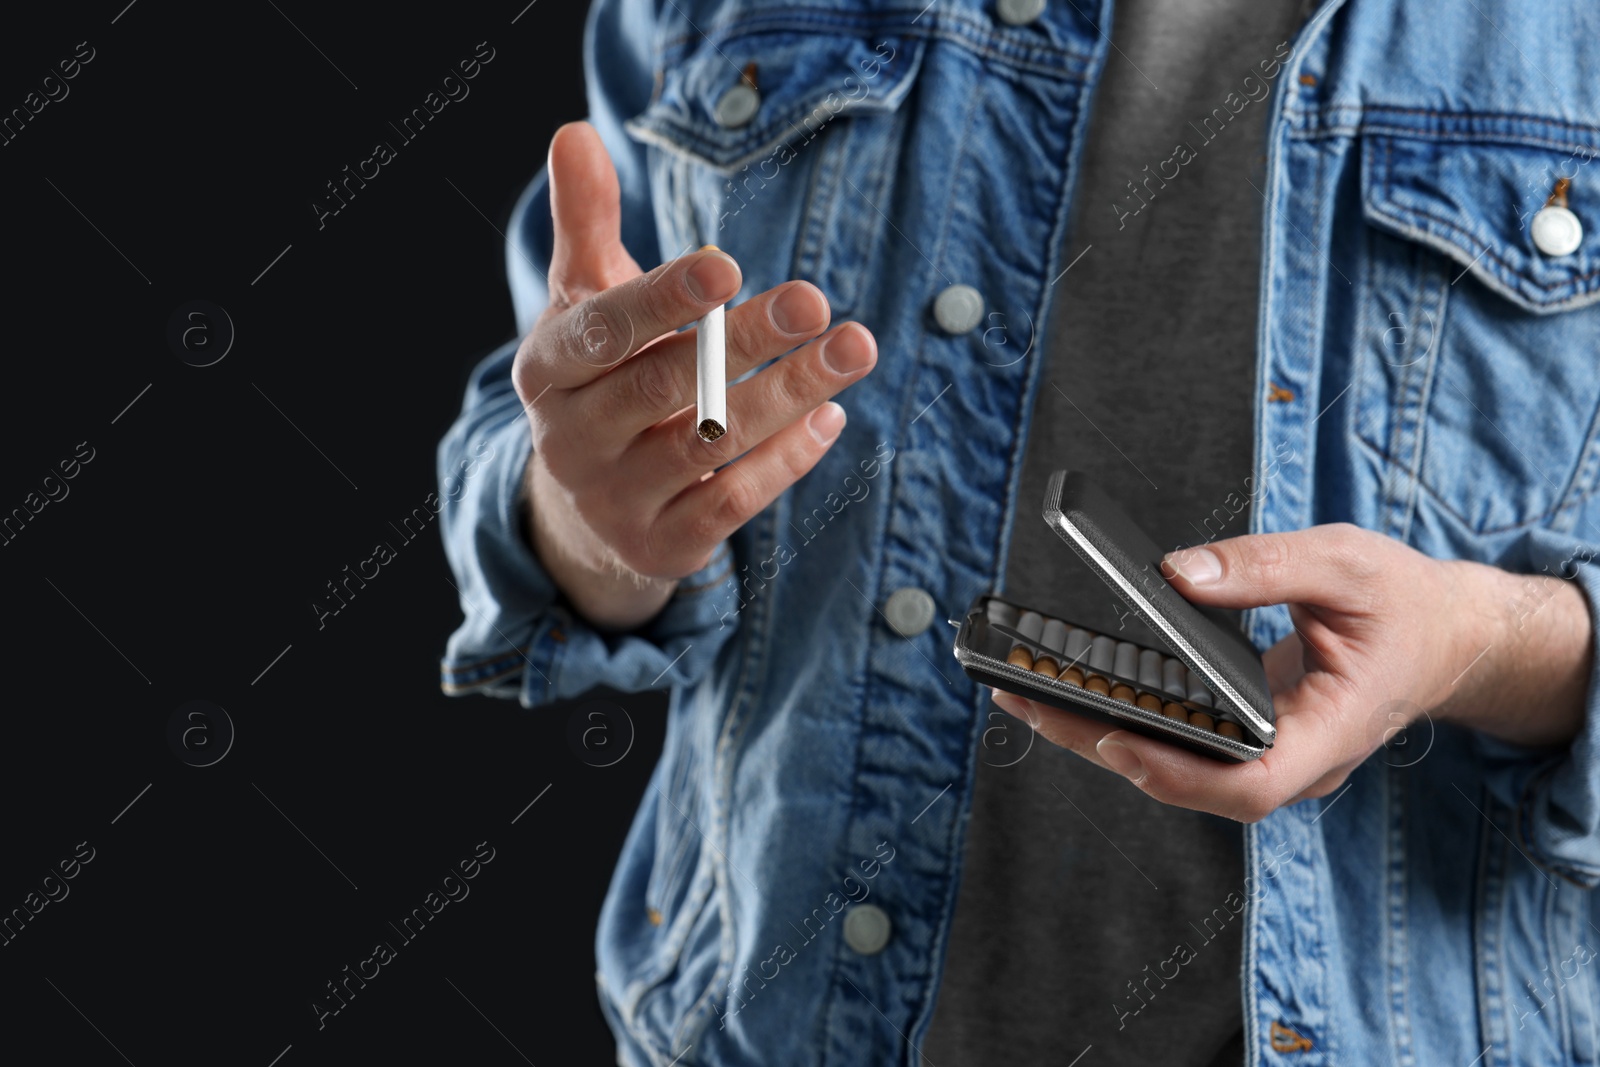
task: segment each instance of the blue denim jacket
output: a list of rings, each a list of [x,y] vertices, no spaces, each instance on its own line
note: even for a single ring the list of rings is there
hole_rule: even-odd
[[[879,338],[878,369],[842,396],[850,423],[817,468],[730,539],[652,623],[624,636],[597,634],[565,607],[520,535],[518,489],[530,438],[508,375],[514,344],[485,360],[439,453],[446,539],[466,615],[442,662],[445,691],[513,696],[532,709],[606,683],[624,690],[672,686],[666,744],[605,900],[597,944],[599,993],[626,1065],[917,1063],[946,949],[987,695],[957,668],[943,622],[907,639],[886,625],[884,601],[902,586],[928,590],[946,618],[1001,582],[1013,524],[1042,519],[1016,492],[1042,359],[994,359],[1000,339],[1020,348],[1043,327],[1051,286],[1072,255],[1066,221],[1093,88],[1108,57],[1109,0],[1051,2],[1031,25],[1007,25],[989,0],[599,1],[591,12],[586,51],[592,117],[620,169],[625,243],[646,267],[711,241],[739,260],[747,297],[792,276],[809,279]],[[1576,579],[1594,603],[1600,501],[1600,10],[1589,4],[1498,0],[1324,2],[1283,53],[1238,72],[1240,89],[1212,114],[1172,111],[1173,137],[1195,149],[1237,110],[1269,108],[1263,221],[1260,293],[1254,532],[1348,520],[1441,556]],[[1425,721],[1355,771],[1347,792],[1290,806],[1247,828],[1245,881],[1226,900],[1193,902],[1197,925],[1216,908],[1245,909],[1244,1021],[1251,1063],[1593,1063],[1600,1055],[1599,934],[1592,888],[1600,878],[1600,739],[1594,715],[1563,751],[1524,751]],[[519,201],[506,260],[521,331],[543,307],[551,233],[542,175]],[[1576,252],[1541,253],[1528,228],[1563,174],[1585,234]],[[982,327],[953,337],[937,327],[930,304],[951,283],[972,284],[986,300]],[[890,921],[887,944],[870,954],[842,934],[852,912],[872,904]],[[1248,636],[1264,649],[1290,628],[1283,607],[1249,613]],[[454,472],[489,446],[488,474],[457,484]],[[1152,300],[1183,278],[1150,278]],[[1106,991],[1108,1005],[1137,1006],[1123,989]],[[748,73],[758,95],[727,96]],[[1172,178],[1182,153],[1149,171]],[[1153,995],[1152,971],[1128,975]]]

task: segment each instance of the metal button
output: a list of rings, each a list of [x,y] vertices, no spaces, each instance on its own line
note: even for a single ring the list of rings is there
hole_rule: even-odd
[[[1046,5],[1046,0],[997,0],[997,14],[1001,21],[1009,25],[1018,26],[1026,25],[1035,21],[1042,15]]]
[[[759,108],[761,100],[759,92],[744,81],[740,81],[726,91],[717,102],[714,115],[716,121],[722,126],[728,128],[742,127],[753,119]]]
[[[1531,233],[1533,241],[1538,250],[1547,256],[1558,257],[1566,256],[1577,250],[1582,241],[1583,227],[1576,215],[1565,207],[1552,205],[1544,207],[1534,215],[1531,224]]]
[[[929,594],[919,588],[907,587],[896,590],[888,599],[884,607],[884,613],[892,629],[902,636],[912,637],[926,630],[934,619],[936,607],[934,600]]]
[[[984,304],[981,294],[970,285],[954,284],[940,292],[934,302],[933,313],[938,326],[947,333],[954,335],[968,332],[977,326],[982,320]]]
[[[871,904],[858,904],[848,909],[844,921],[843,934],[846,944],[857,953],[864,955],[876,954],[884,948],[890,938],[891,924],[888,915],[880,908]]]

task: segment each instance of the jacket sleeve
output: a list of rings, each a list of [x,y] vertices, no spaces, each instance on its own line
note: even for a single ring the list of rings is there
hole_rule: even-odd
[[[1528,749],[1476,734],[1476,742],[1486,762],[1490,793],[1513,811],[1518,845],[1531,860],[1551,872],[1590,889],[1600,883],[1600,643],[1600,626],[1593,626],[1590,638],[1594,664],[1589,678],[1584,725],[1570,744],[1557,750]],[[1587,600],[1592,619],[1600,619],[1600,560],[1600,546],[1542,529],[1521,537],[1501,564],[1516,572],[1553,576],[1575,582]],[[1533,587],[1516,609],[1519,619],[1541,611],[1545,601]]]
[[[573,612],[531,550],[524,526],[523,476],[532,445],[527,422],[510,373],[518,342],[510,341],[483,359],[471,376],[461,412],[440,443],[437,454],[442,534],[464,618],[449,638],[441,666],[441,685],[447,695],[477,693],[517,698],[528,707],[577,696],[602,683],[626,692],[689,683],[704,675],[737,624],[730,543],[723,542],[704,569],[684,579],[664,610],[645,625],[627,634],[600,633]],[[625,245],[646,270],[660,259],[644,149],[624,134],[622,122],[648,107],[654,77],[649,35],[656,22],[655,0],[599,0],[591,9],[583,45],[590,117],[615,162],[622,191],[622,236]],[[545,276],[553,245],[546,173],[542,169],[518,200],[508,229],[507,266],[519,337],[531,328],[549,298]]]

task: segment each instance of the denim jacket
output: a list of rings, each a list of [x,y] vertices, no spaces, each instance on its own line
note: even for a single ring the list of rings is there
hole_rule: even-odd
[[[1012,0],[598,0],[585,37],[590,112],[620,171],[625,244],[645,267],[711,242],[741,263],[747,297],[793,276],[808,279],[879,338],[877,370],[841,396],[849,426],[816,468],[728,540],[653,621],[623,636],[596,632],[569,610],[523,540],[518,493],[530,437],[509,377],[513,343],[483,361],[439,454],[446,542],[465,613],[442,662],[445,691],[514,697],[531,709],[607,684],[627,692],[671,685],[665,748],[620,857],[597,934],[598,990],[624,1065],[914,1063],[939,989],[988,694],[958,669],[944,621],[903,637],[883,613],[896,589],[927,591],[941,620],[958,616],[977,593],[1001,588],[1013,524],[1039,521],[1039,501],[1016,498],[1044,346],[1014,357],[1044,325],[1051,286],[1075,254],[1066,225],[1094,87],[1109,57],[1110,0],[1049,1],[1038,17]],[[1173,139],[1195,150],[1242,109],[1268,109],[1261,265],[1259,307],[1253,533],[1352,521],[1430,553],[1574,579],[1595,603],[1600,500],[1600,10],[1591,4],[1516,0],[1333,0],[1318,5],[1289,46],[1238,72],[1239,87],[1211,112],[1172,110]],[[1527,751],[1424,719],[1353,772],[1347,791],[1283,808],[1245,829],[1245,881],[1225,899],[1191,902],[1198,925],[1218,907],[1245,914],[1243,1004],[1249,1063],[1589,1064],[1600,1058],[1600,929],[1592,889],[1600,878],[1600,741],[1593,697],[1587,727],[1561,751]],[[541,311],[552,238],[542,174],[515,209],[506,262],[521,332]],[[1574,251],[1540,247],[1532,225],[1561,178],[1583,235]],[[930,309],[954,283],[977,289],[985,316],[970,332],[947,333]],[[1105,997],[1128,1011],[1175,973],[1165,961]],[[1280,606],[1247,614],[1247,634],[1263,650],[1290,630]],[[1172,180],[1184,163],[1177,152],[1133,179]],[[459,480],[468,456],[484,456],[485,475]],[[1183,279],[1150,279],[1151,299]],[[1543,606],[1534,584],[1516,613]]]

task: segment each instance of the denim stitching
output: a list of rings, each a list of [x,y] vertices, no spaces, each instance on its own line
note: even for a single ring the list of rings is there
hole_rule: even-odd
[[[1425,366],[1420,369],[1422,379],[1417,388],[1413,416],[1415,424],[1412,434],[1412,462],[1406,473],[1409,481],[1409,490],[1400,531],[1402,539],[1408,541],[1417,510],[1418,487],[1422,480],[1421,470],[1428,443],[1427,433],[1441,358],[1439,345],[1433,344]],[[1446,329],[1449,287],[1441,285],[1443,274],[1430,270],[1418,271],[1418,283],[1421,293],[1418,303],[1426,310],[1431,303],[1435,308],[1432,342]],[[1408,374],[1414,368],[1407,367]]]
[[[521,669],[515,662],[511,665],[481,678],[468,681],[441,680],[440,689],[447,696],[463,695],[522,673]]]
[[[1596,407],[1584,445],[1579,452],[1579,459],[1555,510],[1552,527],[1562,532],[1569,532],[1575,524],[1577,511],[1595,489],[1596,476],[1600,471],[1600,406]]]
[[[1476,884],[1474,888],[1473,960],[1478,998],[1479,1039],[1486,1048],[1495,1050],[1494,1063],[1506,1065],[1509,1048],[1503,1011],[1504,999],[1503,981],[1508,971],[1501,949],[1500,908],[1504,892],[1505,840],[1486,813],[1478,829]],[[1480,798],[1492,803],[1480,786]]]
[[[1406,924],[1406,816],[1408,811],[1403,768],[1390,766],[1382,771],[1387,823],[1386,843],[1389,854],[1384,867],[1388,875],[1389,945],[1389,1006],[1392,1013],[1391,1027],[1395,1040],[1396,1063],[1415,1063],[1406,993],[1406,964],[1409,956],[1408,935]]]
[[[1341,105],[1313,112],[1292,112],[1291,118],[1302,123],[1298,139],[1316,139],[1343,134],[1382,132],[1428,140],[1501,140],[1511,143],[1543,144],[1553,147],[1582,149],[1591,154],[1600,153],[1600,128],[1559,120],[1521,114],[1391,107],[1382,105],[1364,106]],[[1368,116],[1409,115],[1427,116],[1445,120],[1449,124],[1477,127],[1464,130],[1434,130],[1398,124],[1390,126],[1368,120]],[[1488,123],[1535,124],[1577,137],[1589,136],[1590,140],[1583,143],[1554,141],[1533,133],[1524,133],[1511,129],[1492,130],[1481,128]],[[1325,125],[1317,121],[1325,116],[1340,116]]]
[[[1484,256],[1500,264],[1511,277],[1499,279],[1509,287],[1519,288],[1519,295],[1528,296],[1527,292],[1521,292],[1521,286],[1538,290],[1541,295],[1550,296],[1561,290],[1573,288],[1600,277],[1600,268],[1583,275],[1574,275],[1559,283],[1544,284],[1535,280],[1523,270],[1515,266],[1496,252],[1494,244],[1483,242],[1486,249]],[[1473,243],[1481,240],[1451,220],[1433,214],[1423,208],[1396,205],[1400,211],[1407,212],[1435,222]],[[1375,206],[1375,212],[1404,226],[1406,220],[1384,211],[1381,207]],[[1571,293],[1558,299],[1569,300],[1590,295],[1589,291]]]
[[[497,665],[505,660],[525,656],[530,646],[525,645],[519,648],[467,663],[451,665],[445,660],[441,660],[441,673],[450,673],[457,674],[470,673],[481,668],[486,668]]]
[[[957,14],[934,12],[923,26],[903,21],[910,11],[855,15],[797,7],[737,16],[721,23],[714,23],[707,31],[686,33],[664,40],[659,47],[664,59],[679,49],[687,49],[703,40],[716,46],[741,37],[764,33],[825,29],[928,39],[939,38],[967,44],[1001,61],[1012,59],[1021,64],[1040,67],[1042,73],[1062,74],[1062,69],[1043,63],[1053,59],[1083,70],[1092,62],[1092,54],[1019,41],[1012,35],[995,33],[992,25]]]
[[[1385,142],[1384,200],[1368,205],[1374,212],[1403,226],[1409,225],[1400,213],[1407,212],[1435,221],[1458,234],[1475,248],[1479,239],[1460,227],[1453,221],[1433,214],[1425,209],[1401,204],[1395,201],[1393,194],[1393,170],[1391,156],[1394,138],[1380,138]],[[1559,284],[1545,285],[1541,284],[1500,256],[1492,244],[1486,244],[1484,255],[1502,265],[1512,278],[1501,278],[1502,283],[1514,288],[1518,280],[1547,294],[1600,276],[1600,268],[1580,276],[1574,276]],[[1393,204],[1394,214],[1384,209]]]
[[[702,908],[710,904],[714,895],[720,918],[719,962],[708,983],[679,1023],[677,1036],[687,1044],[692,1036],[696,1041],[709,1023],[713,1008],[732,973],[737,937],[732,915],[728,854],[729,830],[727,813],[731,805],[733,769],[727,762],[728,753],[749,722],[745,714],[751,708],[761,674],[765,671],[766,654],[771,634],[767,621],[769,597],[760,597],[752,607],[755,617],[743,627],[746,635],[740,661],[739,676],[710,767],[715,790],[710,794],[711,832],[707,837],[713,853],[709,861],[713,882]],[[762,548],[776,542],[776,506],[770,505],[746,526],[753,531],[753,545],[759,559]]]
[[[1508,533],[1546,524],[1557,513],[1555,508],[1549,509],[1532,518],[1508,525],[1480,528],[1454,508],[1452,504],[1442,496],[1440,491],[1419,476],[1417,480],[1417,487],[1437,504],[1441,510],[1460,523],[1462,527],[1473,534],[1487,536]],[[1386,463],[1399,463],[1397,459],[1365,438],[1359,436],[1352,439],[1376,458]]]

